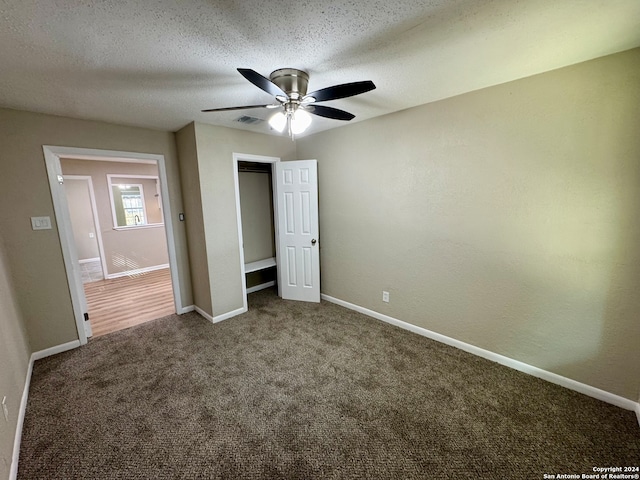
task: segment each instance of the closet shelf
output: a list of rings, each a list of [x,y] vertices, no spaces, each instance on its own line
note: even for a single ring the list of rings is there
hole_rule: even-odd
[[[271,257],[273,258],[269,258],[245,264],[245,273],[249,273],[269,268],[276,266],[276,257]]]

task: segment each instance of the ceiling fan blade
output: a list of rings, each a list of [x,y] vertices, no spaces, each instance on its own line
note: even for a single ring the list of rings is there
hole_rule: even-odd
[[[309,98],[315,98],[315,102],[320,102],[349,97],[367,92],[376,88],[376,87],[372,81],[362,81],[360,82],[355,82],[332,86],[312,92],[306,95],[303,100]]]
[[[332,119],[349,121],[356,116],[346,111],[331,107],[319,105],[309,105],[303,108],[316,115]]]
[[[237,68],[238,72],[242,75],[249,81],[259,88],[268,93],[274,96],[283,96],[288,99],[288,95],[279,87],[267,78],[261,75],[255,71],[251,69]]]
[[[206,109],[201,111],[204,112],[208,112],[225,111],[240,110],[244,109],[265,108],[273,108],[281,106],[279,105],[272,105],[268,104],[270,105],[252,105],[246,106],[228,107],[220,108]]]

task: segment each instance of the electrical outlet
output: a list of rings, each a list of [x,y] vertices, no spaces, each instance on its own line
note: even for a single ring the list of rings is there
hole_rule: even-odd
[[[389,303],[388,302],[390,301],[389,292],[385,291],[383,291],[382,294],[382,298],[383,302]]]
[[[2,400],[2,408],[5,420],[7,422],[9,421],[9,417],[8,408],[6,404],[6,400],[7,398],[5,395]]]

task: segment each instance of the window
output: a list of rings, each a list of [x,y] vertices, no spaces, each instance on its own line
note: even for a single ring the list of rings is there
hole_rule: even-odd
[[[143,186],[139,184],[112,184],[112,192],[116,218],[116,226],[122,227],[125,226],[131,226],[146,225]]]
[[[160,196],[159,180],[157,176],[139,175],[127,175],[107,174],[108,185],[111,202],[114,229],[118,230],[125,229],[163,226],[162,206]]]

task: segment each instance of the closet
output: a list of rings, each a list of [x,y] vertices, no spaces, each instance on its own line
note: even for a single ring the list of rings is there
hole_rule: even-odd
[[[247,294],[276,285],[277,276],[276,263],[276,252],[273,202],[272,163],[267,163],[244,161],[238,161],[238,181],[240,204]]]

